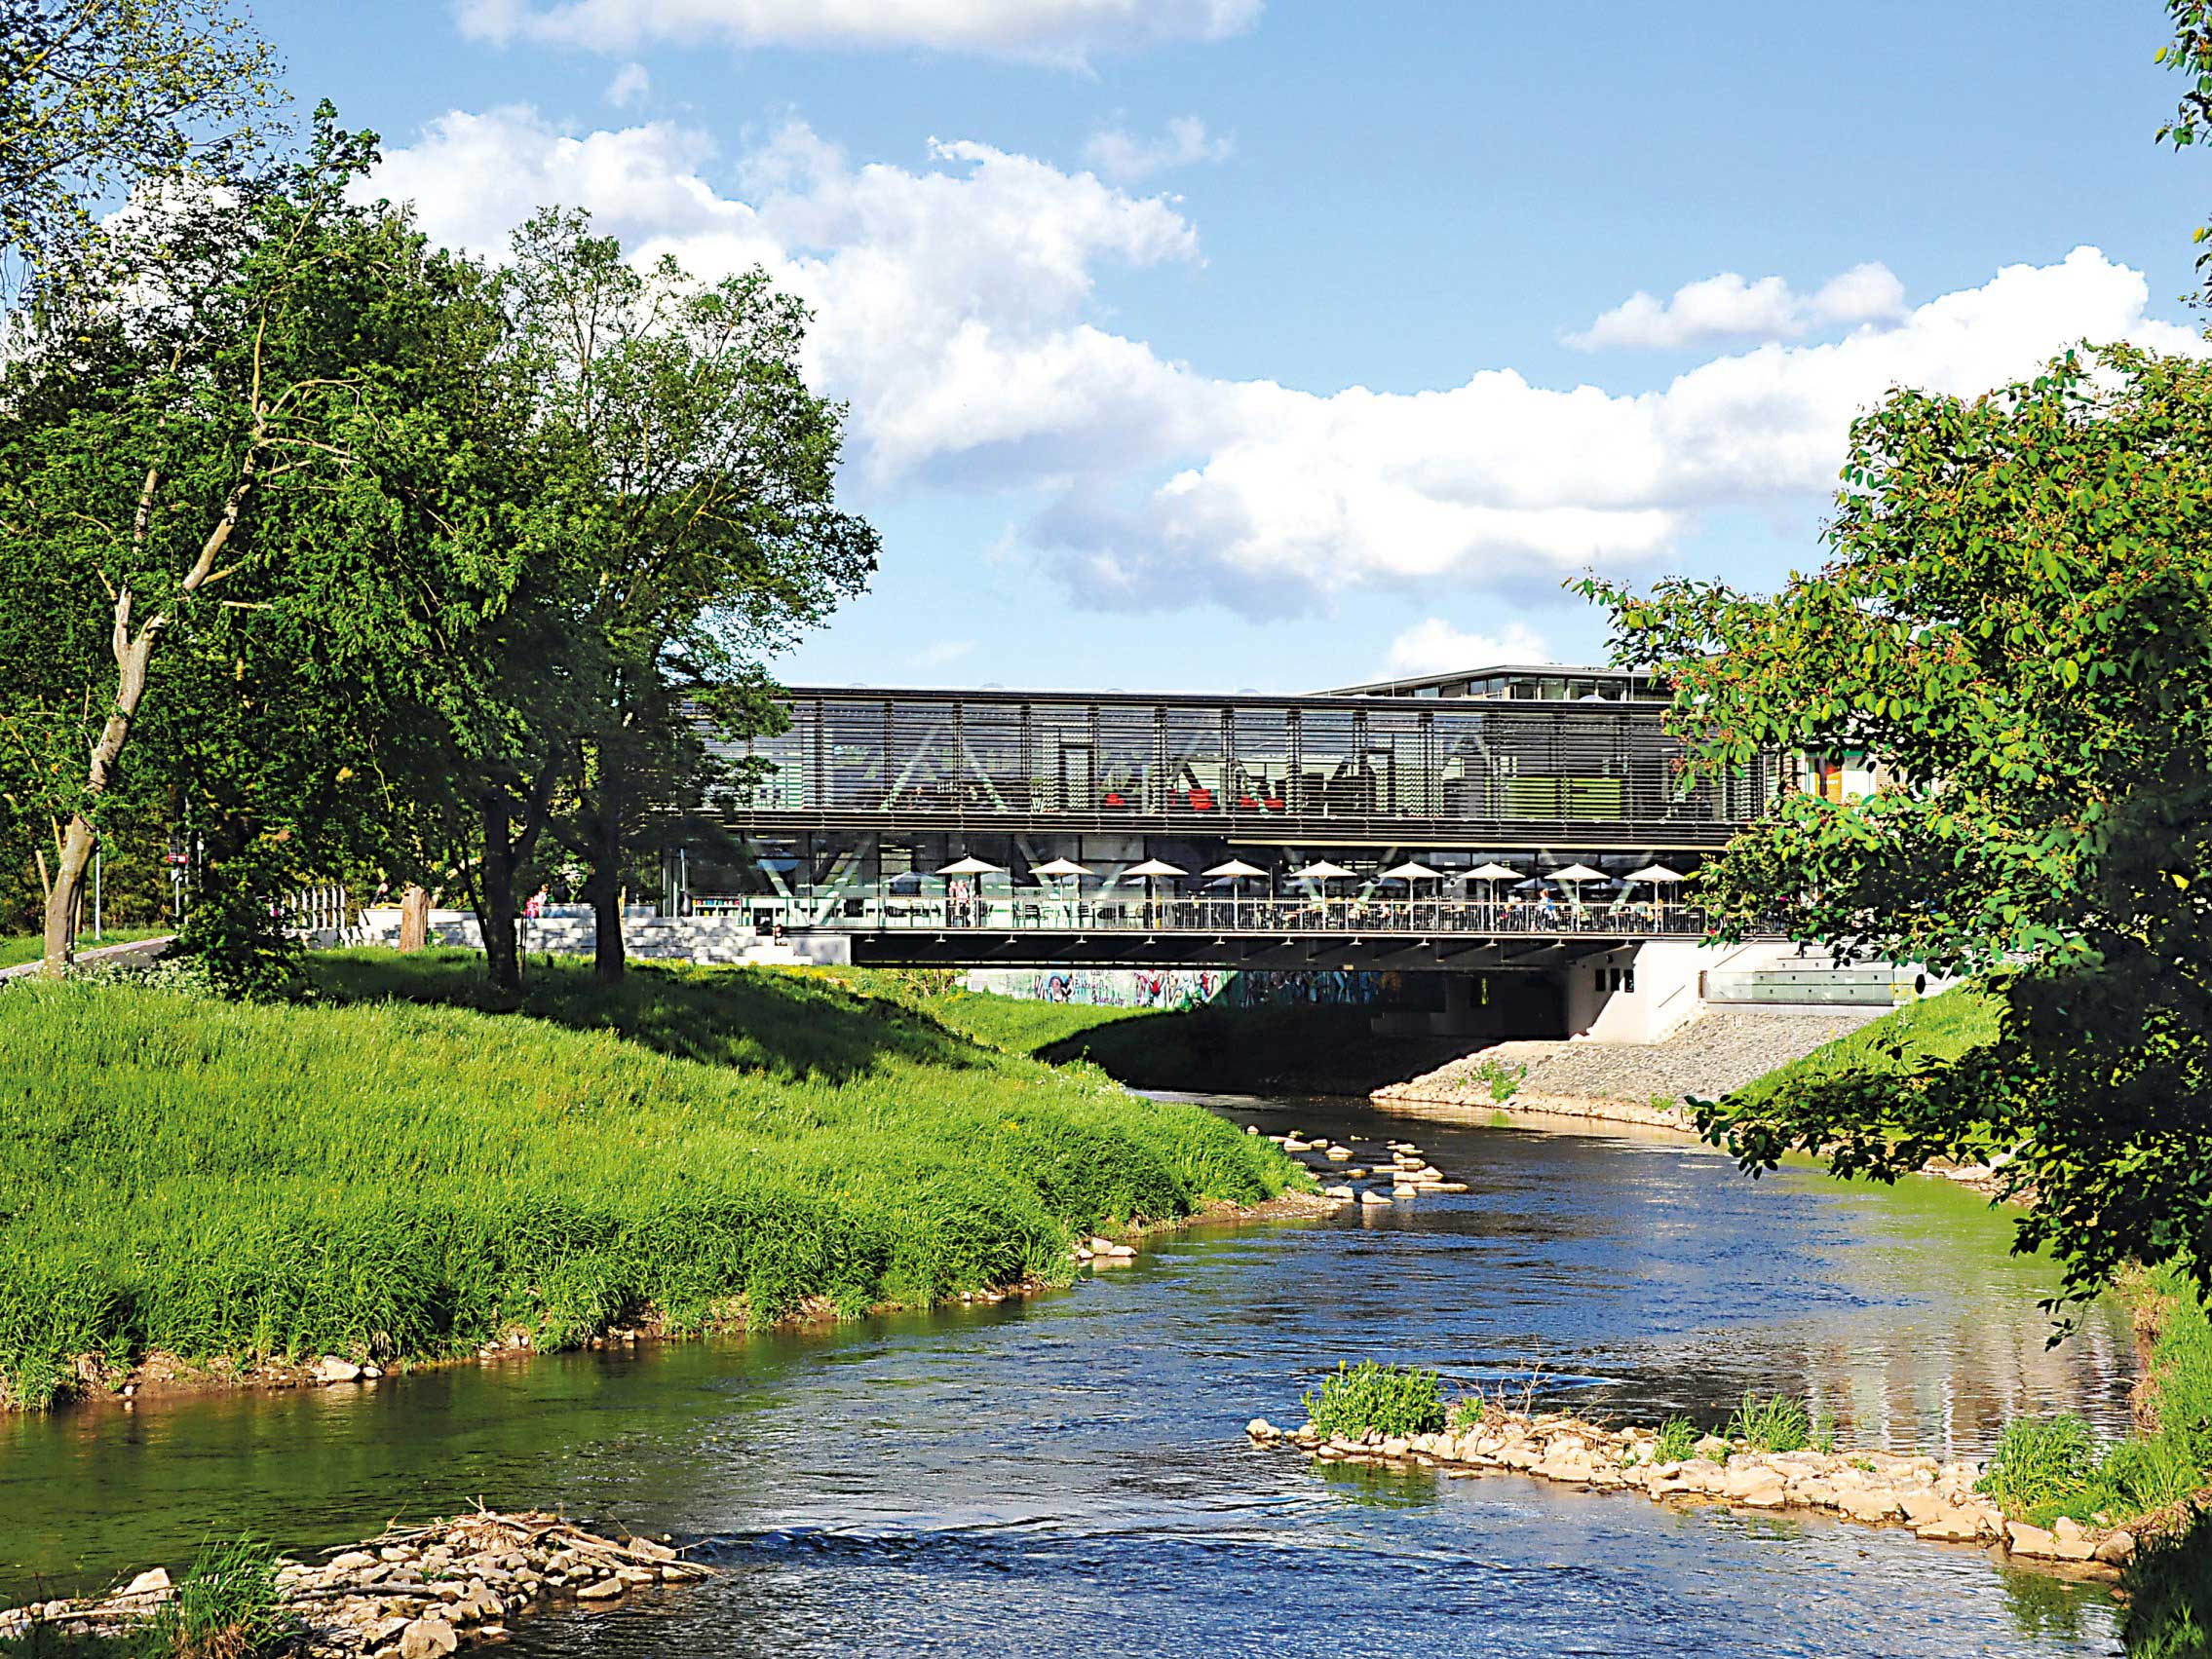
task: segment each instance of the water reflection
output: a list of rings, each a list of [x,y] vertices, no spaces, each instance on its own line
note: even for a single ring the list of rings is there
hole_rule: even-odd
[[[620,1525],[713,1537],[731,1571],[708,1590],[528,1628],[525,1650],[651,1654],[1321,1652],[2014,1654],[2109,1651],[2112,1615],[2101,1595],[2011,1575],[1981,1555],[1835,1523],[1678,1515],[1635,1499],[1583,1496],[1509,1478],[1459,1481],[1312,1468],[1243,1447],[1237,1428],[1255,1413],[1281,1418],[1336,1360],[1376,1355],[1435,1365],[1469,1384],[1545,1367],[1555,1386],[1642,1420],[1678,1409],[1714,1421],[1744,1388],[1805,1390],[1858,1437],[1964,1452],[1986,1449],[2007,1414],[2066,1405],[2122,1423],[2130,1350],[2122,1319],[2099,1309],[2056,1351],[2036,1303],[2054,1274],[2003,1256],[2008,1224],[1945,1186],[1847,1189],[1799,1170],[1748,1184],[1716,1154],[1657,1138],[1405,1124],[1344,1102],[1225,1103],[1237,1120],[1320,1131],[1368,1147],[1409,1134],[1470,1191],[1324,1223],[1199,1231],[1163,1241],[1135,1266],[1035,1302],[875,1321],[829,1332],[469,1367],[356,1389],[76,1413],[8,1423],[0,1447],[0,1548],[10,1588],[180,1556],[211,1523],[253,1526],[296,1546],[342,1542],[390,1518],[472,1502],[551,1504]]]

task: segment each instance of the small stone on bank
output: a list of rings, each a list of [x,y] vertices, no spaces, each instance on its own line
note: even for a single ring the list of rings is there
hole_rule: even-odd
[[[430,1616],[413,1620],[406,1625],[400,1636],[399,1649],[401,1659],[439,1659],[455,1651],[459,1641],[453,1626],[442,1616]]]

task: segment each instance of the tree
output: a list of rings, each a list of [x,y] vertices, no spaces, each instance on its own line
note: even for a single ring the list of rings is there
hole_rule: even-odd
[[[102,235],[149,244],[118,264],[140,274],[130,289],[46,307],[0,397],[0,649],[28,671],[0,695],[0,772],[20,813],[32,803],[54,825],[50,867],[42,855],[49,966],[68,962],[85,868],[135,753],[138,788],[167,789],[212,838],[218,862],[264,884],[307,856],[331,859],[389,817],[391,728],[458,702],[445,639],[502,604],[511,558],[497,514],[464,511],[471,487],[505,459],[483,408],[501,408],[490,360],[505,324],[480,270],[429,250],[402,213],[347,205],[343,191],[374,155],[371,135],[343,133],[325,107],[311,150],[251,192],[165,195],[120,215]]]
[[[633,865],[702,824],[686,814],[735,776],[717,748],[782,719],[761,660],[863,586],[876,562],[875,532],[833,503],[844,409],[808,390],[798,367],[806,314],[758,269],[709,284],[693,280],[668,258],[641,271],[625,259],[617,240],[590,235],[588,214],[547,210],[517,232],[510,280],[516,353],[535,396],[533,500],[546,547],[526,607],[502,620],[507,653],[522,652],[506,683],[516,743],[478,769],[477,909],[495,982],[519,983],[513,943],[518,878],[549,830],[585,862],[597,929],[596,971],[610,980],[624,971],[621,895]]]
[[[1681,580],[1642,596],[1593,580],[1583,587],[1613,610],[1621,660],[1661,668],[1674,683],[1673,720],[1700,769],[1739,764],[1762,752],[1866,748],[1883,758],[1894,780],[1862,803],[1787,796],[1712,865],[1707,888],[1728,938],[1777,919],[1793,936],[1987,975],[2001,1013],[1995,1044],[1896,1080],[1856,1075],[1803,1081],[1753,1107],[1704,1106],[1698,1122],[1756,1171],[1792,1147],[1823,1153],[1838,1170],[1891,1180],[1936,1157],[2001,1161],[2007,1189],[2033,1203],[2018,1226],[2020,1247],[2051,1246],[2064,1260],[2069,1297],[2088,1296],[2123,1262],[2178,1260],[2212,1286],[2212,366],[2117,346],[2067,356],[2036,379],[1972,400],[1899,391],[1854,426],[1825,568],[1766,598]]]
[[[123,195],[149,177],[192,172],[227,178],[257,140],[256,122],[277,102],[273,54],[228,0],[0,0],[0,245],[36,264],[61,257],[82,242],[97,200]]]

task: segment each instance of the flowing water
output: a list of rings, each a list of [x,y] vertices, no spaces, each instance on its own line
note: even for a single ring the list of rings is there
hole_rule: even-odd
[[[832,1330],[458,1367],[378,1385],[80,1410],[0,1426],[0,1590],[10,1599],[183,1556],[210,1527],[249,1526],[294,1549],[332,1544],[458,1505],[545,1506],[632,1528],[705,1539],[727,1569],[711,1584],[522,1622],[515,1649],[545,1655],[1205,1654],[2050,1655],[2116,1651],[2105,1593],[2004,1567],[1984,1552],[1830,1521],[1671,1511],[1635,1496],[1578,1493],[1519,1478],[1322,1470],[1244,1443],[1247,1418],[1297,1421],[1297,1395],[1343,1357],[1422,1362],[1469,1386],[1541,1373],[1545,1388],[1639,1421],[1681,1410],[1716,1422],[1744,1388],[1807,1392],[1853,1440],[1958,1453],[1985,1452],[2007,1415],[2066,1406],[2119,1428],[2132,1365],[2124,1318],[2101,1306],[2055,1351],[2037,1302],[2055,1275],[2004,1256],[2009,1224],[1941,1183],[1856,1188],[1792,1169],[1754,1185],[1720,1156],[1668,1138],[1410,1122],[1342,1101],[1214,1101],[1233,1119],[1357,1141],[1411,1138],[1472,1190],[1333,1219],[1197,1230],[1154,1240],[1136,1264],[1028,1302],[872,1320]]]

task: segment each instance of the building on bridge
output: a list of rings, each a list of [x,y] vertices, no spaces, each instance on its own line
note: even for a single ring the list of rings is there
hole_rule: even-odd
[[[748,745],[769,772],[728,813],[743,855],[728,866],[686,860],[674,882],[684,914],[735,913],[791,935],[832,935],[859,961],[1031,967],[1060,963],[1533,974],[1562,990],[1564,1025],[1586,1026],[1607,999],[1630,996],[1649,942],[1694,940],[1703,919],[1676,898],[1677,883],[1771,801],[1786,775],[1780,760],[1721,776],[1690,774],[1681,744],[1664,731],[1665,693],[1646,675],[1613,669],[1506,666],[1288,697],[802,687],[789,692],[790,729]]]

